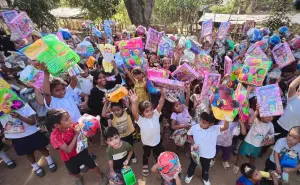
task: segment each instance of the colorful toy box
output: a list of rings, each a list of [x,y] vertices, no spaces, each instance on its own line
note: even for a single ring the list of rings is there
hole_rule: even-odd
[[[98,132],[99,132],[101,127],[100,122],[100,118],[99,116],[95,117],[88,114],[85,114],[81,116],[78,121],[78,124],[81,129],[81,131],[85,136],[90,137],[94,135]]]
[[[161,35],[160,35],[158,31],[152,28],[149,28],[147,35],[146,46],[145,44],[145,49],[149,50],[151,52],[156,53],[158,48],[158,44],[160,40]]]
[[[147,71],[148,79],[155,78],[167,78],[168,76],[165,70],[156,68],[148,68]]]
[[[217,39],[223,40],[223,39],[227,37],[228,35],[229,29],[230,31],[231,22],[222,22],[218,30]]]
[[[200,76],[193,68],[186,63],[185,63],[182,65],[178,66],[176,70],[171,74],[174,78],[180,81],[186,82],[187,81],[192,82],[194,80],[198,79]]]
[[[220,84],[221,76],[220,74],[212,73],[206,73],[204,79],[204,81],[201,93],[200,95],[200,99],[209,99],[210,97],[213,93],[213,87],[215,87],[219,85]]]
[[[98,47],[100,51],[101,52],[103,57],[103,61],[102,64],[105,72],[112,72],[113,68],[112,61],[114,60],[115,56],[116,50],[114,46],[110,44],[99,44]]]
[[[0,118],[8,114],[17,110],[19,110],[25,106],[24,102],[15,94],[12,90],[4,88],[5,89],[0,89]]]
[[[289,43],[284,42],[284,43],[279,44],[275,46],[272,50],[273,57],[277,64],[279,69],[280,69],[294,62],[295,60],[294,56],[288,44]]]
[[[224,63],[224,77],[226,75],[230,75],[232,71],[232,60],[227,56],[225,56]]]
[[[199,56],[195,58],[194,68],[196,72],[197,72],[201,75],[199,76],[204,76],[205,74],[206,73],[211,71],[212,62],[212,58],[208,55],[199,55]]]
[[[127,166],[125,167],[121,170],[122,175],[126,185],[132,185],[136,184],[136,178],[134,173],[132,169],[130,168],[132,167]]]
[[[184,92],[185,89],[184,84],[183,82],[175,80],[160,78],[151,78],[150,80],[153,82],[155,86],[162,87],[169,90],[180,92]]]
[[[34,24],[27,14],[26,12],[21,12],[8,23],[8,24],[10,31],[15,33],[22,38],[20,38],[20,39],[28,37],[31,34],[35,27]]]
[[[0,89],[5,89],[3,88],[8,89],[11,87],[10,84],[9,84],[2,78],[0,78]]]
[[[234,99],[238,101],[239,103],[239,108],[238,113],[239,111],[239,118],[244,122],[248,121],[250,113],[249,102],[247,98],[247,91],[245,87],[240,83],[237,86],[234,97]]]
[[[162,36],[160,39],[158,46],[158,50],[157,55],[162,56],[166,56],[170,58],[172,58],[174,53],[175,45],[174,41],[173,41],[167,36]]]
[[[119,85],[116,85],[113,89],[109,90],[106,94],[107,99],[112,102],[118,102],[124,97],[128,95],[128,90],[124,87],[118,84]]]
[[[120,41],[118,44],[118,46],[121,52],[121,56],[125,62],[129,67],[140,66],[142,62],[143,52],[143,45],[142,38],[138,37],[136,38],[134,38],[127,41]]]
[[[28,85],[31,84],[37,89],[41,92],[42,92],[44,77],[44,72],[35,68],[34,66],[30,65],[27,66],[23,69],[20,74],[20,78],[19,78],[23,83]]]

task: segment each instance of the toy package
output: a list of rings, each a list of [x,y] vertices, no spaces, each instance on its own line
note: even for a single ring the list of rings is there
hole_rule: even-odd
[[[168,75],[165,70],[157,68],[148,68],[147,71],[148,79],[155,78],[168,78]]]
[[[125,166],[121,171],[124,181],[126,185],[132,185],[136,184],[136,178],[134,173],[130,166]]]
[[[147,38],[145,48],[146,49],[154,53],[156,53],[157,52],[158,44],[160,40],[160,35],[158,31],[152,28],[149,28],[147,35]]]
[[[182,146],[186,143],[187,139],[187,130],[185,129],[177,129],[179,130],[175,130],[173,133],[172,138],[174,141],[175,145],[180,146]]]
[[[164,152],[160,154],[157,160],[157,168],[159,172],[162,176],[164,180],[168,183],[172,182],[179,174],[181,171],[181,165],[178,156],[173,152]]]
[[[204,38],[208,36],[212,37],[213,26],[213,22],[210,18],[210,20],[204,21],[202,22],[201,33],[201,37]]]
[[[21,12],[8,23],[9,28],[12,33],[16,33],[18,37],[19,36],[22,37],[18,39],[20,39],[28,37],[31,34],[35,27],[34,24],[27,14],[26,12]],[[12,18],[11,16],[10,18]]]
[[[19,13],[15,10],[11,10],[9,11],[5,11],[1,12],[1,14],[6,24],[7,22],[7,24],[10,23],[18,14]]]
[[[154,84],[155,86],[162,87],[169,90],[180,92],[184,92],[185,89],[184,84],[183,82],[175,80],[168,79],[162,78],[152,78],[150,79]]]
[[[206,73],[204,79],[204,81],[202,89],[200,96],[201,101],[202,100],[205,99],[209,99],[212,94],[213,94],[213,89],[211,88],[218,86],[220,82],[221,78],[221,76],[220,74],[212,73]]]
[[[261,87],[257,87],[256,90],[257,101],[260,107],[259,112],[261,117],[271,116],[275,116],[282,115],[284,111],[283,110],[283,106],[280,94],[280,90],[278,86],[278,84],[273,84],[271,85],[263,86]]]
[[[200,76],[193,68],[186,63],[185,63],[182,65],[178,66],[176,70],[171,74],[174,78],[180,81],[186,82],[187,81],[192,82],[194,80],[198,79]]]
[[[77,76],[85,72],[76,64],[72,66],[67,70],[69,75],[72,77],[73,76]]]
[[[90,56],[87,61],[86,63],[90,69],[92,69],[94,65],[94,64],[96,61],[96,59],[92,56]]]
[[[224,77],[226,75],[230,75],[232,71],[232,60],[227,56],[225,56],[224,63]]]
[[[11,87],[10,84],[9,84],[2,78],[0,78],[0,89],[5,89],[3,88],[9,89]]]
[[[239,108],[238,112],[239,114],[239,118],[244,122],[248,121],[250,113],[249,102],[247,98],[247,91],[245,87],[240,83],[239,83],[237,87],[235,92],[234,99],[238,101],[239,103]]]
[[[25,106],[24,102],[11,90],[9,89],[0,89],[0,118],[8,114],[17,110],[19,110]]]
[[[246,34],[250,29],[255,27],[255,21],[253,20],[247,20],[244,24],[243,29],[243,33]]]
[[[4,133],[7,134],[15,134],[24,133],[25,131],[24,125],[23,124],[21,120],[13,118],[9,115],[6,115],[8,116],[4,119],[8,119],[8,120],[5,125],[4,129]]]
[[[194,68],[195,66],[195,71],[199,73],[202,76],[206,75],[204,74],[211,71],[212,62],[212,58],[208,55],[199,55],[198,58],[195,59]]]
[[[119,100],[128,95],[128,90],[124,87],[118,84],[119,85],[116,85],[113,89],[109,90],[106,94],[106,98],[111,102],[119,102]]]
[[[90,137],[94,135],[99,131],[100,131],[101,126],[100,125],[100,118],[99,116],[95,117],[88,114],[85,114],[81,116],[78,121],[78,124],[81,129],[81,131],[85,136]]]
[[[235,117],[238,113],[238,109],[239,105],[238,101],[234,100],[234,93],[233,89],[226,87],[228,86],[223,85],[219,85],[219,86],[215,87],[217,86],[212,87],[213,89],[213,93],[210,98],[210,102],[212,106],[212,110],[214,115],[216,119],[220,120],[233,121]]]
[[[83,41],[77,45],[76,50],[75,48],[76,53],[80,55],[81,56],[85,57],[89,57],[93,55],[94,51],[95,51],[92,44],[88,41],[85,40]]]
[[[217,39],[218,39],[222,40],[228,36],[228,34],[231,24],[231,22],[222,22],[218,30],[218,32]]]
[[[158,48],[157,55],[162,56],[166,56],[170,58],[172,58],[174,53],[175,45],[174,41],[173,41],[167,36],[162,36],[160,39],[158,46]]]
[[[197,150],[199,151],[194,151],[193,147],[194,149],[194,146],[192,146],[191,149],[191,157],[196,164],[199,165],[200,163],[200,150],[199,152],[200,149]]]
[[[292,53],[290,48],[288,44],[289,43],[284,42],[284,43],[279,44],[275,46],[272,50],[273,57],[277,64],[279,69],[280,69],[290,64],[295,61],[295,59],[293,53]]]
[[[201,50],[201,45],[197,42],[189,38],[190,39],[186,39],[186,48],[188,49],[195,54],[199,54]]]
[[[32,60],[36,60],[40,62],[41,63],[45,63],[47,68],[49,71],[53,76],[58,76],[63,73],[67,71],[68,68],[73,65],[78,63],[80,61],[80,57],[70,48],[64,43],[59,41],[57,37],[52,34],[50,34],[38,40],[32,44],[26,47],[21,50],[26,56]]]
[[[27,65],[24,70],[21,71],[19,80],[21,81],[25,84],[31,84],[37,89],[41,92],[42,92],[44,77],[44,72],[35,68],[35,67],[31,65]]]
[[[300,49],[300,36],[298,35],[296,35],[293,39],[289,41],[289,45],[292,50],[296,50]]]
[[[114,21],[108,20],[104,20],[103,27],[105,33],[111,42],[113,40],[112,37],[112,30],[111,26],[115,24]]]
[[[246,55],[255,57],[263,60],[267,60],[268,61],[269,59],[265,53],[261,48],[262,47],[257,46],[252,48],[250,50],[250,47],[247,51]]]
[[[261,61],[263,60],[250,57],[252,58],[247,57],[244,64],[240,74],[239,73],[238,80],[241,82],[248,83],[246,84],[251,84],[257,86],[261,86],[265,78],[267,73],[271,67],[272,66],[272,62],[270,61]]]
[[[103,61],[102,64],[105,72],[112,72],[113,68],[112,61],[113,61],[115,56],[116,50],[114,46],[110,44],[99,44],[98,47],[100,51],[101,52],[103,57]]]
[[[136,38],[134,38],[127,41],[120,41],[118,44],[118,46],[121,52],[121,56],[125,62],[129,67],[140,66],[142,62],[143,52],[143,45],[142,38],[138,37]]]
[[[77,154],[81,152],[87,148],[88,146],[88,140],[86,136],[81,132],[80,132],[77,139],[76,150]]]

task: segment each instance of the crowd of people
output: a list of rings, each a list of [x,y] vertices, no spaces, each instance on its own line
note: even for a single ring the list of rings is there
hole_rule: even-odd
[[[78,75],[63,74],[59,77],[52,77],[46,65],[39,68],[44,74],[42,92],[29,84],[21,84],[26,87],[21,90],[12,84],[11,86],[26,104],[23,108],[1,117],[0,121],[3,128],[2,136],[7,140],[11,140],[14,149],[18,156],[26,156],[37,176],[44,177],[45,171],[37,163],[34,152],[39,150],[48,162],[49,171],[53,172],[62,167],[56,165],[47,148],[49,144],[60,153],[61,159],[77,185],[83,184],[81,172],[89,170],[96,173],[101,185],[124,183],[121,174],[124,166],[133,165],[138,161],[135,152],[135,142],[141,141],[143,145],[142,174],[146,177],[150,175],[149,158],[152,151],[157,163],[151,168],[153,172],[159,172],[162,176],[162,184],[182,184],[181,174],[186,174],[184,180],[187,184],[191,183],[197,166],[201,165],[203,184],[210,185],[209,170],[216,160],[221,160],[225,170],[231,169],[235,175],[241,172],[241,177],[237,179],[236,185],[278,184],[288,180],[288,174],[300,172],[300,117],[297,112],[300,108],[299,89],[300,82],[299,69],[300,37],[292,32],[286,27],[271,31],[267,28],[252,28],[242,36],[241,40],[234,44],[229,33],[224,39],[217,39],[217,30],[204,37],[193,37],[186,38],[180,34],[168,36],[175,45],[170,55],[161,56],[144,48],[140,65],[131,66],[119,60],[120,50],[117,43],[123,40],[127,41],[132,38],[141,37],[145,46],[147,38],[147,29],[139,25],[135,33],[124,31],[107,38],[104,31],[100,36],[92,34],[83,39],[92,44],[95,51],[92,56],[97,60],[91,67],[87,63],[88,57],[82,56],[78,65],[83,71]],[[185,92],[171,92],[166,87],[157,85],[149,79],[148,70],[153,69],[159,70],[168,79],[173,79],[172,73],[181,66],[187,64],[193,69],[203,55],[212,59],[211,66],[208,66],[208,72],[222,75],[221,84],[235,90],[239,82],[247,88],[246,102],[249,102],[249,118],[243,121],[238,113],[232,121],[216,119],[209,99],[202,99],[201,94],[204,81],[202,75],[197,79],[184,82]],[[225,73],[225,57],[229,57],[234,66],[243,66],[249,48],[259,46],[272,65],[263,81],[263,85],[278,84],[285,113],[277,116],[260,116],[260,106],[257,102],[255,86],[232,78],[238,70],[231,70],[230,74]],[[94,160],[95,156],[89,153],[88,149],[77,152],[76,147],[80,132],[77,122],[84,113],[95,116],[100,116],[102,144],[107,145],[106,158],[100,161],[108,161],[109,177],[102,173]],[[271,49],[282,43],[288,43],[295,60],[279,69]],[[105,72],[103,66],[103,53],[100,52],[99,45],[108,43],[116,46],[116,54],[111,63],[113,71]],[[186,172],[181,172],[181,165],[177,155],[164,149],[163,142],[176,144],[176,152],[182,152],[191,160]],[[128,94],[117,102],[110,102],[107,95],[117,84],[127,88]],[[0,156],[9,169],[15,168],[16,164],[2,149],[4,145],[1,137],[0,146]],[[256,169],[255,160],[260,156],[265,155],[271,144],[273,152],[266,160],[264,169]],[[5,132],[6,125],[10,123],[24,125],[24,133],[11,133]],[[72,34],[68,39],[64,40],[74,50],[82,40]],[[200,51],[194,52],[183,43],[183,39],[189,39],[198,44]],[[34,31],[30,37],[32,43],[49,33]],[[7,70],[3,60],[1,64],[1,76],[5,79],[9,79],[11,71]],[[15,48],[19,49],[31,42],[25,39],[14,40]],[[50,137],[40,131],[37,126],[40,121],[45,123]],[[12,49],[5,44],[1,47],[3,59],[9,55],[6,51]],[[237,161],[232,167],[229,162],[233,153]],[[249,157],[249,163],[240,164],[241,157]],[[274,69],[281,72],[279,76],[272,76]],[[222,159],[215,157],[222,151]],[[177,133],[181,134],[178,140]]]

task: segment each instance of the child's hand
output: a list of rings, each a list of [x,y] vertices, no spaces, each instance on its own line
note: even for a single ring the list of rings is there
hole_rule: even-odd
[[[117,174],[113,171],[111,171],[110,174],[111,177],[115,177],[116,175]]]
[[[114,69],[118,68],[117,67],[116,62],[115,60],[111,60],[113,61],[111,62]]]
[[[260,107],[258,103],[256,105],[256,110],[259,114],[259,111]]]
[[[194,150],[192,151],[198,151],[199,148],[198,145],[193,145],[192,149]]]
[[[282,174],[282,172],[281,167],[278,168],[277,166],[276,171],[278,174]]]
[[[19,118],[21,116],[19,114],[15,112],[11,112],[10,114],[12,118]]]
[[[79,107],[83,110],[89,109],[88,108],[87,102],[84,102],[80,104]]]
[[[190,89],[190,82],[185,82],[185,84],[184,84],[186,89]]]
[[[131,90],[129,92],[129,98],[131,103],[137,103],[138,101],[138,96],[135,91]]]
[[[80,126],[78,125],[76,125],[74,129],[74,132],[77,137],[80,133]]]
[[[123,163],[124,166],[127,166],[129,162],[127,161],[129,160],[125,160]]]

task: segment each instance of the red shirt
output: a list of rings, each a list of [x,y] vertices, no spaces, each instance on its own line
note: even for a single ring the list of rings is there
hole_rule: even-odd
[[[65,143],[68,145],[70,144],[73,139],[74,135],[75,135],[74,130],[74,128],[69,128],[67,131],[63,132],[55,128],[52,132],[50,138],[51,143],[54,148],[60,150],[60,154],[63,161],[67,161],[71,158],[77,155],[76,149],[76,145],[73,149],[72,152],[68,153],[67,153],[59,148]]]

